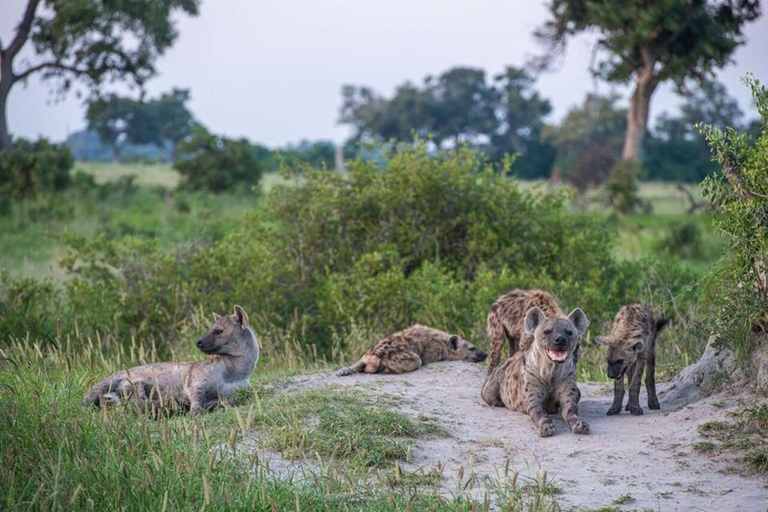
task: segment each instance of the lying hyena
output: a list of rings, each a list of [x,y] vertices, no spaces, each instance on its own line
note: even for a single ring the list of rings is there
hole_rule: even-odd
[[[613,321],[610,335],[596,337],[597,342],[607,347],[608,373],[609,378],[615,379],[614,394],[614,402],[606,414],[613,415],[621,413],[624,391],[624,374],[628,375],[629,398],[626,408],[634,415],[641,415],[643,411],[639,403],[639,396],[643,371],[645,370],[649,409],[659,409],[660,405],[656,394],[655,379],[655,347],[657,335],[669,323],[666,318],[655,319],[650,306],[635,303],[621,307]]]
[[[487,333],[490,344],[490,359],[488,369],[488,376],[499,366],[506,339],[509,345],[509,351],[508,358],[513,356],[515,352],[529,348],[533,340],[533,335],[526,332],[524,321],[527,312],[536,306],[549,317],[566,317],[556,299],[550,294],[541,290],[521,290],[517,289],[501,296],[492,306],[487,318]],[[574,358],[578,361],[578,346],[574,352]]]
[[[355,364],[349,367],[343,368],[338,372],[338,376],[345,376],[357,373],[394,373],[399,374],[416,370],[425,364],[446,360],[466,360],[476,362],[480,362],[486,359],[486,353],[458,336],[449,334],[420,324],[416,324],[403,331],[392,334],[380,341],[374,346]]]
[[[581,336],[586,332],[589,322],[582,310],[576,307],[567,317],[549,317],[537,306],[528,311],[524,318],[525,333],[533,337],[526,349],[518,350],[500,366],[496,367],[486,379],[482,391],[483,401],[492,406],[505,406],[514,411],[527,413],[538,428],[540,436],[547,437],[554,434],[554,424],[548,413],[556,413],[559,405],[565,421],[571,431],[577,434],[589,434],[589,425],[579,419],[577,405],[581,396],[576,380],[574,353],[578,347]]]
[[[132,403],[144,410],[152,411],[186,409],[192,414],[204,412],[218,405],[220,401],[229,399],[236,390],[249,386],[249,377],[259,360],[259,345],[257,337],[248,325],[248,316],[240,306],[235,306],[233,315],[221,316],[214,313],[215,321],[205,336],[196,341],[196,345],[204,354],[213,355],[212,359],[200,362],[181,362],[153,363],[114,373],[94,386],[84,398],[84,404],[100,406],[107,403]]]

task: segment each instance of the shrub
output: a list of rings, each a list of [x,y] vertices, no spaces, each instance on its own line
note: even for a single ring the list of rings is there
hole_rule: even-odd
[[[768,90],[749,75],[745,81],[752,91],[762,122],[762,131],[756,139],[730,128],[724,131],[705,125],[699,127],[709,142],[713,156],[722,168],[722,172],[709,177],[702,185],[703,194],[715,207],[714,226],[728,237],[727,263],[715,298],[718,308],[716,327],[722,341],[734,347],[739,355],[746,357],[750,354],[755,342],[751,332],[768,330],[768,217],[768,119]]]
[[[12,149],[0,152],[0,191],[16,200],[28,198],[64,189],[70,183],[70,172],[74,161],[70,150],[64,145],[51,144],[48,140],[42,138],[35,142],[22,139],[16,140]]]
[[[249,188],[258,184],[262,173],[259,150],[244,139],[236,140],[214,135],[198,125],[193,131],[192,135],[178,145],[174,168],[178,170],[183,177],[183,186],[193,189],[205,189],[218,192],[240,188]]]

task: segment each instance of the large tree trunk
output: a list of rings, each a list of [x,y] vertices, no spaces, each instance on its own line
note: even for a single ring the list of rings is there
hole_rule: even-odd
[[[655,78],[649,73],[644,73],[638,78],[635,90],[630,100],[630,104],[627,113],[627,130],[621,159],[625,161],[636,161],[639,157],[643,141],[647,128],[649,113],[650,100],[657,84]]]
[[[7,122],[7,101],[13,81],[13,77],[10,64],[5,58],[0,57],[0,151],[11,149],[12,145]]]

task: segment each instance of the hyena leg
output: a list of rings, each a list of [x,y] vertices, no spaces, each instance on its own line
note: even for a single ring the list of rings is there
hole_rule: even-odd
[[[642,376],[645,364],[644,359],[639,359],[634,365],[629,386],[629,397],[627,407],[632,415],[642,415],[643,411],[639,402],[639,396],[641,385]]]
[[[504,405],[501,398],[500,386],[503,369],[498,369],[487,376],[482,388],[481,395],[486,404],[493,407],[503,407]]]
[[[365,368],[365,363],[361,360],[353,365],[340,369],[337,373],[338,376],[347,376],[363,372]]]
[[[505,338],[504,328],[498,316],[495,311],[491,311],[488,315],[487,320],[487,335],[489,339],[489,354],[487,375],[490,376],[499,364],[501,359]]]
[[[544,408],[544,403],[547,391],[543,387],[532,388],[526,385],[526,400],[525,404],[527,413],[538,428],[540,437],[548,437],[553,435],[555,431],[554,423],[547,413]]]
[[[607,412],[607,415],[613,415],[620,414],[622,408],[624,395],[624,375],[614,381],[614,397],[612,405]]]
[[[650,354],[648,358],[647,364],[645,372],[646,376],[645,384],[646,384],[648,407],[653,410],[657,410],[660,409],[660,404],[656,393],[655,374],[655,354]]]
[[[578,434],[590,434],[590,429],[589,424],[581,420],[578,415],[577,403],[580,396],[580,392],[574,381],[569,383],[565,383],[556,390],[556,397],[562,408],[562,412],[564,420],[572,432]]]

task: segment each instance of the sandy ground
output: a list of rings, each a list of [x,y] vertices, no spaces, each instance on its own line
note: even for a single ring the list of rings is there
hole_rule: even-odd
[[[559,415],[555,419],[558,430],[554,437],[540,439],[529,417],[505,409],[488,407],[483,403],[479,393],[484,377],[484,366],[456,362],[433,364],[406,375],[363,375],[340,377],[328,373],[298,376],[289,384],[289,389],[330,386],[357,387],[373,397],[387,395],[398,397],[399,410],[412,417],[427,416],[436,420],[449,436],[419,439],[406,469],[442,468],[442,491],[450,495],[474,474],[476,478],[501,476],[508,459],[510,472],[533,478],[544,472],[561,491],[557,499],[565,510],[613,506],[616,499],[629,493],[633,500],[620,506],[621,510],[704,511],[767,511],[768,507],[768,479],[758,475],[740,475],[730,459],[717,460],[694,451],[690,444],[703,439],[696,431],[699,423],[725,417],[727,411],[738,407],[737,401],[714,396],[674,412],[652,411],[646,407],[646,395],[640,395],[645,414],[636,418],[627,412],[609,418],[605,413],[613,397],[608,385],[581,385],[580,416],[591,425],[591,435],[581,436],[570,433]]]

